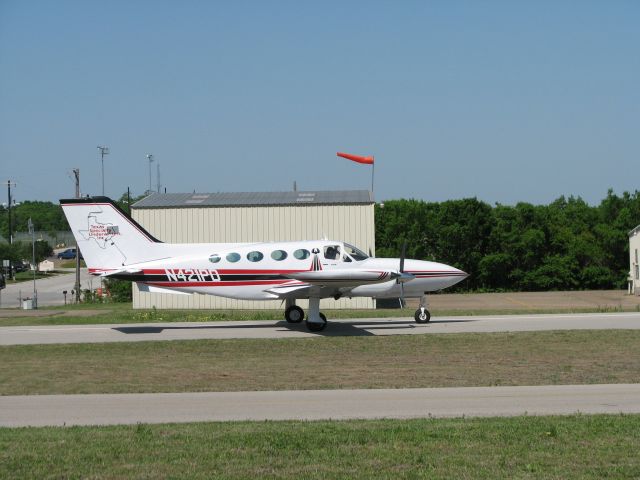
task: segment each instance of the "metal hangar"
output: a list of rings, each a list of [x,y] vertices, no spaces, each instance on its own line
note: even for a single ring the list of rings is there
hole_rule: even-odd
[[[370,192],[363,190],[344,191],[319,191],[200,193],[187,194],[177,193],[168,194],[154,193],[131,206],[132,217],[160,241],[171,243],[217,243],[287,241],[320,239],[325,238],[347,242],[375,255],[374,201]],[[180,295],[140,292],[134,282],[133,289],[133,308],[183,309],[271,309],[281,308],[281,301],[251,301],[230,299],[207,295]],[[368,298],[343,298],[338,300],[326,299],[321,300],[321,308],[375,308],[375,300]],[[307,308],[307,300],[296,302],[303,308]]]
[[[640,240],[640,224],[628,233],[629,241],[630,269],[628,277],[628,294],[640,295],[640,264],[639,260]]]

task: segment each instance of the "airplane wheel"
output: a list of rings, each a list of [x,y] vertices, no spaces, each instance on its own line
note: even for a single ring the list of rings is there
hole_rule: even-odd
[[[304,311],[298,306],[295,305],[288,307],[285,311],[284,315],[287,322],[292,323],[300,323],[304,318]]]
[[[306,321],[307,328],[312,332],[318,332],[322,331],[326,328],[327,324],[326,316],[322,313],[318,313],[323,322],[322,323],[318,323]]]
[[[415,313],[414,318],[417,323],[427,323],[430,321],[431,315],[429,311],[425,309],[424,312],[419,308]]]

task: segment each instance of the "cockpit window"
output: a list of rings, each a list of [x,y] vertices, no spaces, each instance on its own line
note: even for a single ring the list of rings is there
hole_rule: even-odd
[[[349,244],[346,243],[344,244],[345,252],[352,258],[356,261],[360,261],[365,260],[370,257],[367,257],[369,256],[357,248]]]

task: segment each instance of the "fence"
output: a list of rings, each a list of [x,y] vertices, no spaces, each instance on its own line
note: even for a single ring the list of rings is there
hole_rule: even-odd
[[[45,241],[54,248],[58,246],[63,247],[74,245],[75,241],[73,234],[69,231],[59,231],[55,232],[39,231],[35,231],[35,239]],[[31,242],[31,235],[27,232],[14,232],[13,236],[14,242]],[[8,243],[7,239],[1,236],[0,237],[0,242],[4,243]]]

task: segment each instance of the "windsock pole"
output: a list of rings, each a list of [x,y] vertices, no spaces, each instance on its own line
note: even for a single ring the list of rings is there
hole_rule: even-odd
[[[371,175],[371,186],[372,200],[374,196],[374,179],[375,163],[372,163],[371,166],[372,166]]]
[[[371,191],[372,197],[374,192],[374,176],[375,162],[373,156],[361,156],[349,154],[341,152],[337,152],[337,156],[339,156],[358,163],[371,165],[372,168],[371,173]]]

